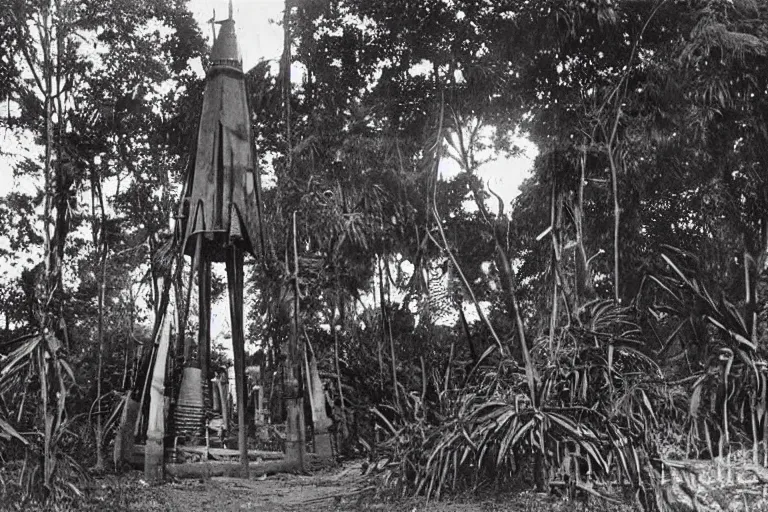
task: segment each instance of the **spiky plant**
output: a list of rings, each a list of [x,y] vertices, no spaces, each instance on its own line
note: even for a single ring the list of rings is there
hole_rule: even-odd
[[[82,494],[76,483],[86,478],[81,466],[68,454],[60,448],[72,434],[69,429],[71,421],[67,416],[65,408],[67,394],[75,379],[72,369],[65,360],[59,357],[60,343],[52,333],[38,334],[18,338],[12,344],[12,350],[6,355],[0,357],[0,445],[5,456],[3,464],[11,463],[11,456],[24,459],[13,488],[4,487],[5,492],[18,492],[21,498],[60,503],[66,502]],[[46,487],[45,481],[51,482]]]

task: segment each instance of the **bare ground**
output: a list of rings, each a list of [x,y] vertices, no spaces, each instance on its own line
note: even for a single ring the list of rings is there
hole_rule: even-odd
[[[631,510],[626,506],[618,508],[604,504],[575,502],[532,492],[498,494],[487,499],[475,495],[428,503],[423,499],[392,499],[379,492],[362,476],[361,462],[346,462],[342,466],[308,475],[282,474],[247,480],[235,478],[217,477],[208,479],[171,481],[158,485],[148,485],[142,479],[142,473],[135,471],[118,477],[110,476],[96,480],[86,510],[109,510],[139,512],[193,512],[212,511],[216,512],[253,511],[273,512],[294,511],[345,512],[358,511],[409,512],[413,511],[442,512],[530,511]]]

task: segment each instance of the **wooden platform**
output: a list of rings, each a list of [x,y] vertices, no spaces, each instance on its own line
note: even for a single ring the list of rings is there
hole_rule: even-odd
[[[166,474],[179,479],[190,478],[207,478],[220,476],[235,477],[242,477],[241,471],[242,467],[239,462],[193,462],[195,463],[166,464],[165,469]],[[283,460],[268,461],[253,463],[249,464],[248,473],[249,477],[259,476],[270,474],[294,471],[298,469],[297,464]]]
[[[209,458],[218,461],[228,461],[239,460],[239,451],[234,449],[220,448],[207,448],[204,446],[188,446],[180,445],[175,448],[166,448],[166,460],[172,460],[180,456],[192,458],[199,457],[205,457],[207,452]],[[255,450],[248,450],[248,457],[249,461],[268,461],[281,460],[285,457],[283,452]],[[143,458],[145,445],[139,444],[134,445],[134,454],[135,458]]]
[[[206,446],[179,446],[175,448],[166,448],[166,454],[165,473],[172,477],[181,479],[188,478],[206,478],[222,476],[231,477],[242,477],[241,471],[242,467],[239,462],[239,451],[231,449],[217,448],[207,448],[208,456],[211,460],[204,460],[206,453]],[[282,452],[278,452],[255,450],[249,450],[249,476],[253,477],[277,473],[294,471],[298,469],[295,461],[286,461]],[[136,444],[131,464],[138,469],[144,469],[144,445]],[[321,467],[325,463],[312,453],[307,453],[306,465],[310,468]],[[170,462],[179,458],[186,459],[179,462]]]

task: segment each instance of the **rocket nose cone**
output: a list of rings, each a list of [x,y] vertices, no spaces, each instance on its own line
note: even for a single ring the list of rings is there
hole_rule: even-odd
[[[235,24],[232,18],[224,21],[220,22],[221,26],[220,30],[212,49],[211,60],[213,65],[222,64],[233,65],[239,68],[242,66],[242,61],[235,31]]]

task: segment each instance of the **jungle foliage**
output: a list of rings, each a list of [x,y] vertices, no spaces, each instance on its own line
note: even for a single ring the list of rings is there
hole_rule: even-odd
[[[252,305],[250,330],[276,422],[283,416],[278,373],[287,351],[292,271],[287,265],[293,212],[298,220],[301,324],[331,395],[340,451],[369,454],[371,471],[400,491],[438,497],[460,490],[486,490],[513,482],[664,510],[672,499],[665,476],[680,459],[728,458],[744,449],[754,466],[768,464],[768,302],[768,5],[750,0],[545,0],[534,2],[289,0],[287,20],[292,47],[278,67],[263,61],[247,72],[257,155],[265,179],[265,251],[250,269]],[[0,304],[5,323],[0,339],[0,425],[8,467],[19,464],[50,493],[72,491],[70,474],[53,477],[74,450],[73,429],[96,429],[87,442],[99,447],[109,442],[110,408],[137,373],[132,362],[152,338],[144,326],[160,296],[154,283],[193,139],[203,80],[190,71],[190,58],[205,58],[204,40],[182,2],[6,2],[0,20],[0,93],[16,109],[1,122],[16,133],[30,133],[44,149],[44,157],[16,160],[12,171],[45,184],[36,196],[14,191],[0,202],[0,225],[14,227],[0,256],[11,262],[21,250],[38,251],[20,279],[4,283]],[[487,161],[517,154],[521,135],[539,149],[533,168],[512,204],[507,204],[479,177]],[[77,52],[81,33],[94,37],[105,53],[96,63]],[[287,89],[289,62],[304,73]],[[175,289],[177,304],[185,304],[182,275]],[[450,180],[440,178],[448,162],[459,172]],[[194,329],[194,320],[177,333],[181,341]],[[118,20],[105,14],[118,7],[128,14]]]

